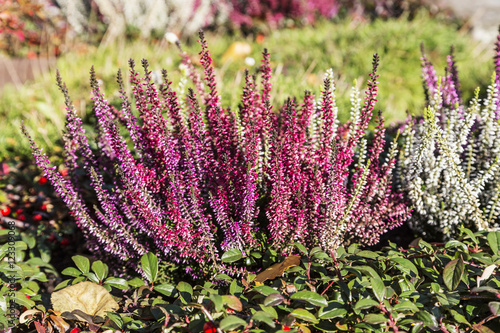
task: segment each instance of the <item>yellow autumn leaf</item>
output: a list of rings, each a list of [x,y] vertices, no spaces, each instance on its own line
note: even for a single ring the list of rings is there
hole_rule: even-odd
[[[116,311],[119,307],[117,303],[105,288],[97,284],[87,281],[85,281],[65,288],[51,294],[51,300],[54,311],[60,311],[63,315],[67,312],[72,314],[82,321],[88,321],[85,317],[78,314],[80,311],[93,318],[98,317],[105,317],[107,311]]]

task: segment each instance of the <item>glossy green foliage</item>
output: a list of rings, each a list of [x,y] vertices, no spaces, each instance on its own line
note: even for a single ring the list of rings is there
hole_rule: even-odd
[[[211,281],[155,283],[160,273],[155,255],[148,253],[141,259],[143,278],[122,279],[109,276],[106,264],[99,261],[91,262],[83,256],[73,256],[75,267],[66,268],[62,273],[72,278],[63,282],[57,289],[86,280],[102,285],[114,295],[121,308],[115,313],[109,313],[108,320],[103,323],[82,323],[104,331],[108,329],[126,331],[156,332],[162,329],[166,332],[201,332],[212,327],[222,332],[343,332],[384,332],[388,331],[425,332],[438,330],[446,332],[469,331],[494,332],[500,320],[500,281],[497,267],[500,263],[498,236],[496,232],[473,233],[463,228],[462,238],[438,244],[430,244],[420,239],[415,240],[408,249],[398,249],[393,243],[379,251],[361,250],[355,244],[346,249],[341,247],[335,254],[324,253],[317,247],[306,253],[299,243],[289,250],[292,255],[300,256],[300,264],[286,268],[281,275],[256,284],[261,272],[278,267],[286,259],[269,250],[264,253],[253,253],[249,262],[241,253],[242,258],[233,262],[235,267],[247,265],[249,271],[259,268],[256,274],[247,273],[242,277],[234,279],[224,274],[219,274]],[[26,306],[45,311],[39,296]],[[237,258],[240,254],[233,251],[226,256]],[[77,323],[61,315],[71,326]]]

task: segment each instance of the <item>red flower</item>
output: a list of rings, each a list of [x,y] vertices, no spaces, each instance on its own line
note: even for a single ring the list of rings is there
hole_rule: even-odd
[[[33,220],[38,221],[39,221],[43,218],[42,217],[40,214],[36,214],[33,218]]]
[[[26,295],[26,296],[29,300],[31,297],[30,295]]]
[[[42,185],[46,184],[48,180],[47,179],[46,177],[41,177],[38,181],[39,184]]]
[[[65,238],[64,237],[61,241],[60,245],[61,243],[61,247],[62,246],[64,247],[69,245],[70,241],[69,243],[69,239]]]
[[[262,44],[264,42],[265,36],[262,34],[258,34],[256,37],[256,41],[258,44]]]
[[[203,332],[206,333],[216,333],[217,331],[213,323],[211,322],[206,322],[203,327]]]
[[[19,209],[16,210],[16,214],[18,214],[18,215],[22,213],[23,211],[23,210],[19,208]]]
[[[291,331],[291,328],[288,326],[283,326],[282,330],[285,331]]]
[[[5,206],[5,208],[3,208],[0,212],[3,216],[6,216],[10,214],[11,212],[11,210],[9,206]]]
[[[71,333],[80,333],[81,331],[81,329],[76,327],[77,328],[73,328],[70,332]]]
[[[17,218],[21,221],[25,221],[26,219],[26,218],[23,214],[19,214]]]
[[[63,176],[67,176],[68,174],[68,169],[64,169],[66,168],[60,170],[60,174]]]
[[[47,205],[46,204],[42,204],[42,206],[40,208],[41,210],[46,211],[47,209]]]

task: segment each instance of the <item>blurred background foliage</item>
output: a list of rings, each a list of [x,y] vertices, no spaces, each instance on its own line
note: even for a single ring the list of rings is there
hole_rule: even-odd
[[[472,40],[468,33],[469,27],[465,22],[455,19],[448,11],[423,0],[365,0],[351,1],[301,0],[251,1],[229,0],[138,0],[134,1],[114,0],[32,0],[5,1],[0,4],[0,50],[1,74],[12,79],[0,88],[0,160],[15,156],[29,156],[29,145],[18,129],[23,120],[46,152],[53,153],[60,151],[58,139],[64,127],[64,101],[55,84],[55,68],[59,69],[67,84],[75,106],[84,120],[88,130],[92,132],[93,124],[88,71],[93,64],[109,100],[119,101],[115,76],[118,69],[127,70],[129,59],[148,59],[153,71],[168,70],[170,79],[177,85],[181,76],[179,51],[171,41],[178,38],[196,65],[199,48],[196,31],[204,28],[215,63],[223,105],[236,110],[244,79],[244,68],[255,72],[259,65],[263,49],[267,48],[271,54],[273,73],[273,101],[276,109],[289,95],[302,99],[304,89],[320,94],[324,71],[331,67],[336,75],[337,92],[340,120],[346,120],[349,110],[350,87],[355,80],[360,89],[368,77],[373,53],[378,52],[381,58],[379,107],[390,123],[402,120],[407,112],[421,114],[425,101],[420,76],[420,42],[424,44],[427,55],[441,74],[451,45],[455,45],[455,53],[463,84],[464,98],[470,98],[475,87],[486,87],[494,67],[490,60],[493,55],[492,47]],[[22,69],[12,65],[19,57],[34,62],[35,72],[26,82],[14,74]]]

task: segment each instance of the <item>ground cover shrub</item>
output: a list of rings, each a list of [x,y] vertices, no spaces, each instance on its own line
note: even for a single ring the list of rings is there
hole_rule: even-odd
[[[377,77],[378,56],[374,55],[373,66],[363,104],[357,87],[352,92],[352,122],[338,124],[333,72],[327,74],[321,96],[316,102],[312,93],[306,92],[302,102],[289,98],[284,105],[273,108],[270,103],[271,85],[270,55],[265,51],[260,69],[261,83],[247,72],[239,110],[235,113],[221,106],[211,57],[202,33],[200,55],[205,77],[201,80],[187,54],[183,53],[184,63],[196,88],[177,95],[165,71],[159,89],[154,83],[146,60],[142,61],[145,76],[141,78],[130,60],[130,79],[134,100],[129,99],[124,87],[122,73],[117,73],[122,103],[117,109],[105,100],[93,68],[90,75],[96,121],[96,138],[88,139],[60,76],[57,82],[66,99],[67,112],[66,131],[63,138],[68,177],[64,177],[51,166],[46,155],[30,140],[37,163],[70,210],[77,224],[89,240],[91,249],[99,255],[119,259],[116,264],[134,268],[142,254],[153,251],[166,261],[184,265],[187,271],[199,276],[209,275],[216,271],[236,273],[220,255],[223,251],[234,250],[236,255],[248,255],[251,249],[268,246],[285,251],[288,244],[298,241],[310,247],[318,245],[326,251],[334,252],[341,243],[357,241],[368,246],[377,243],[381,234],[401,224],[410,214],[399,195],[391,193],[391,176],[397,148],[394,143],[387,158],[380,157],[385,145],[385,129],[382,115],[377,116],[374,136],[369,146],[365,134],[378,94]],[[90,185],[94,199],[85,198],[88,190],[83,184]]]
[[[47,263],[53,263],[59,268],[64,264],[64,255],[60,254],[69,251],[76,251],[78,244],[78,236],[74,233],[75,227],[63,202],[56,195],[47,179],[41,175],[38,169],[28,160],[16,160],[0,163],[0,232],[1,236],[0,243],[7,243],[9,229],[14,226],[16,237],[25,242],[29,249],[27,256],[31,258],[38,257]],[[58,170],[62,174],[67,173],[63,167]],[[57,253],[55,264],[52,259],[54,252]]]
[[[497,269],[500,262],[500,232],[474,232],[464,228],[458,239],[439,244],[430,244],[418,238],[406,250],[391,244],[380,251],[361,250],[357,244],[339,248],[335,257],[317,247],[308,250],[301,244],[295,243],[289,256],[282,256],[270,249],[252,254],[255,264],[263,269],[260,273],[234,278],[224,274],[217,275],[215,283],[207,281],[163,283],[159,281],[158,258],[150,252],[142,256],[140,266],[145,275],[126,278],[111,275],[107,264],[80,256],[73,256],[74,265],[62,271],[67,278],[51,294],[42,296],[52,302],[41,302],[42,295],[32,296],[26,310],[20,313],[18,329],[25,330],[42,327],[68,331],[77,327],[94,332],[310,332],[431,332],[495,332],[500,321],[500,281]],[[75,300],[73,294],[78,289],[78,299],[85,301],[89,296],[100,305],[98,309]],[[26,287],[19,292],[33,295],[38,294]],[[232,258],[245,266],[245,258]],[[92,293],[100,287],[99,295]]]
[[[438,77],[431,63],[423,53],[422,60],[423,81],[428,104],[423,118],[408,117],[403,134],[404,147],[401,151],[399,162],[400,183],[415,209],[409,222],[411,227],[426,237],[433,239],[448,239],[457,235],[461,226],[465,226],[474,230],[485,230],[499,227],[498,217],[500,212],[499,201],[500,168],[499,170],[500,128],[499,88],[500,80],[500,34],[495,49],[495,72],[482,102],[479,96],[479,88],[475,92],[475,96],[469,105],[463,100],[461,86],[453,53],[447,57],[447,65],[444,76]]]

